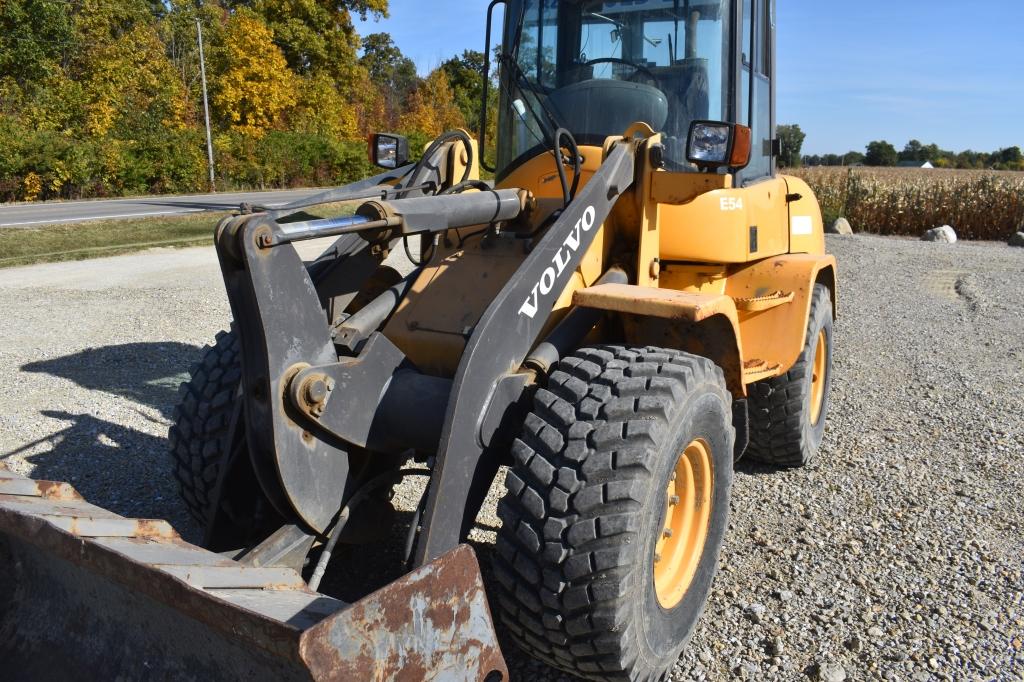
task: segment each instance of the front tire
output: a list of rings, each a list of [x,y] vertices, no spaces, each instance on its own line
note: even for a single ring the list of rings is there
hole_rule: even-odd
[[[498,534],[495,568],[498,614],[518,644],[533,656],[572,674],[596,680],[658,680],[670,670],[692,633],[709,594],[727,522],[733,460],[732,401],[721,370],[708,359],[673,350],[610,346],[583,349],[560,362],[550,377],[547,389],[539,390],[521,437],[512,448],[515,462],[506,479],[507,492],[498,509],[504,526]]]
[[[200,360],[191,368],[189,380],[181,384],[179,391],[180,402],[174,409],[172,426],[169,431],[169,443],[174,475],[179,485],[179,493],[190,514],[201,526],[206,527],[211,519],[216,488],[221,470],[228,459],[232,438],[229,432],[237,405],[236,398],[241,379],[241,349],[238,337],[234,332],[221,331],[217,334],[215,345],[204,347]]]
[[[179,485],[179,493],[190,514],[205,531],[203,544],[209,549],[220,552],[250,546],[263,539],[285,522],[274,509],[262,489],[251,464],[240,397],[241,375],[241,346],[237,333],[223,331],[217,334],[215,345],[204,347],[200,361],[190,369],[190,377],[179,389],[180,402],[175,408],[169,434],[169,443],[174,476]]]

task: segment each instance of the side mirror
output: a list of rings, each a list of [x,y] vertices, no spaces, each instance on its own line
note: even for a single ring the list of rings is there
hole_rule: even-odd
[[[370,161],[375,165],[387,169],[396,169],[408,163],[409,159],[409,146],[407,138],[392,134],[372,134],[369,141],[369,151]]]
[[[702,169],[716,169],[722,167],[741,169],[749,165],[751,154],[752,134],[750,128],[742,125],[710,121],[694,121],[690,128],[687,149],[687,159]]]

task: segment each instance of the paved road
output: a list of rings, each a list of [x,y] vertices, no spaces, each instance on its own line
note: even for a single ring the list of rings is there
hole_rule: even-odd
[[[211,211],[234,210],[243,202],[268,206],[280,206],[323,191],[319,189],[237,193],[224,193],[200,195],[142,197],[124,199],[0,205],[0,227],[22,227],[91,221],[174,215]]]

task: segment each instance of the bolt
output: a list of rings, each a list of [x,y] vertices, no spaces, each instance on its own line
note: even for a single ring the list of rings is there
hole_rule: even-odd
[[[257,238],[257,245],[261,248],[268,248],[272,246],[272,236],[267,233],[260,233]]]
[[[323,377],[318,376],[307,379],[304,385],[305,396],[308,403],[316,405],[322,403],[326,400],[329,390],[328,386]]]
[[[673,532],[671,528],[665,528],[663,534],[664,538],[670,538],[673,536]]]
[[[679,504],[680,502],[680,497],[677,495],[672,495],[669,500],[670,506],[674,506]]]

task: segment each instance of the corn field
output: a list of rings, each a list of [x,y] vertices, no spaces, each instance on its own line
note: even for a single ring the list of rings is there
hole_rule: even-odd
[[[1024,230],[1024,173],[970,170],[817,167],[784,171],[807,181],[818,197],[827,224],[841,216],[849,220],[855,231],[875,234],[920,236],[929,229],[944,225],[951,225],[962,239],[1005,241],[1017,231]]]

